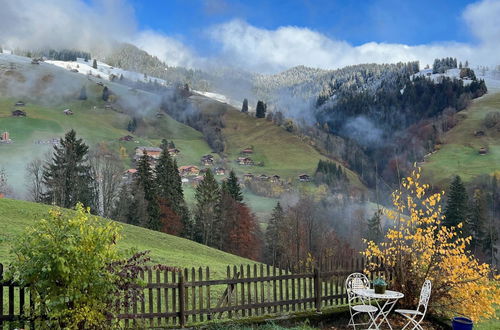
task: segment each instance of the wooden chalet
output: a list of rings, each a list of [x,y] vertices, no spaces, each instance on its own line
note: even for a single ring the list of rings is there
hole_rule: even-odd
[[[16,102],[14,106],[18,107],[23,106],[25,106],[25,102],[21,101],[17,101],[19,102]]]
[[[200,171],[200,170],[197,166],[191,165],[186,165],[188,166],[183,166],[179,167],[179,172],[181,176],[195,176],[199,175]]]
[[[237,159],[237,163],[240,165],[250,166],[254,165],[254,161],[250,158],[248,157],[240,157]]]
[[[66,115],[72,115],[74,114],[72,110],[68,109],[64,109],[66,110],[63,110],[63,113]]]
[[[134,137],[130,135],[126,135],[126,136],[121,137],[120,136],[119,141],[124,141],[129,142],[134,140]]]
[[[12,112],[12,116],[15,117],[25,117],[27,116],[26,112],[18,109],[17,109],[13,111]]]
[[[139,158],[146,152],[148,156],[156,160],[158,160],[160,157],[162,150],[161,148],[155,147],[145,147],[141,146],[135,148],[135,152],[136,158]]]
[[[215,174],[220,176],[225,175],[226,172],[224,168],[220,167],[216,167],[218,168],[214,168],[216,169],[214,170]]]
[[[246,148],[242,150],[241,153],[242,154],[253,154],[253,148]]]
[[[309,182],[311,181],[311,177],[307,174],[300,174],[298,178],[300,182]]]
[[[280,180],[280,176],[278,175],[272,175],[274,176],[270,177],[270,181],[274,183],[279,182]]]
[[[205,166],[209,166],[213,165],[214,161],[214,159],[213,155],[209,154],[205,155],[203,155],[201,159],[201,164]]]
[[[172,156],[177,156],[180,152],[180,150],[176,148],[169,148],[168,151],[171,157]]]

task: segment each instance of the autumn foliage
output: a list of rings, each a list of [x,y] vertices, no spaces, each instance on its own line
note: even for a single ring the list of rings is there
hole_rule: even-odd
[[[444,215],[440,203],[445,192],[430,194],[428,185],[420,183],[420,168],[413,171],[412,175],[403,180],[401,189],[392,193],[394,210],[385,212],[395,223],[388,231],[382,243],[367,242],[367,247],[363,254],[368,258],[376,257],[381,259],[386,270],[393,273],[394,279],[391,288],[404,293],[405,297],[400,301],[405,307],[413,308],[417,306],[420,289],[426,278],[432,281],[432,293],[429,307],[433,313],[447,316],[458,315],[466,315],[474,320],[495,317],[495,305],[500,304],[500,292],[499,277],[494,277],[490,265],[478,261],[469,250],[470,237],[462,237],[461,232],[462,224],[452,227],[443,226]],[[366,267],[365,271],[370,272],[381,265],[371,261]]]

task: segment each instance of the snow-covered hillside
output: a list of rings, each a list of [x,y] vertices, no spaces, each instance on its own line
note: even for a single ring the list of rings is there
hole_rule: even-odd
[[[451,69],[446,70],[445,73],[433,73],[433,69],[431,67],[430,69],[426,69],[422,70],[415,74],[411,76],[411,78],[416,77],[421,77],[423,76],[433,80],[435,83],[439,83],[443,78],[443,77],[447,77],[453,79],[461,79],[460,76],[460,69],[457,68]],[[473,81],[470,79],[465,78],[463,79],[464,85],[468,85]]]

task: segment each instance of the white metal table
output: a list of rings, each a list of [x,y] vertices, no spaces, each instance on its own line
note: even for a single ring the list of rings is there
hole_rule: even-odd
[[[379,311],[373,320],[368,329],[379,329],[384,321],[388,324],[389,328],[392,330],[392,328],[387,318],[388,315],[398,300],[404,297],[404,294],[396,291],[386,290],[384,294],[378,294],[374,292],[374,289],[356,289],[352,291],[362,299],[366,298],[370,300],[373,299],[377,305]]]

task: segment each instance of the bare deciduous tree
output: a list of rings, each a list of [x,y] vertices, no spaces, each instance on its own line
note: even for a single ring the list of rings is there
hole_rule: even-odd
[[[43,194],[43,171],[44,161],[39,158],[34,159],[26,165],[28,193],[28,198],[35,202],[42,202]]]

